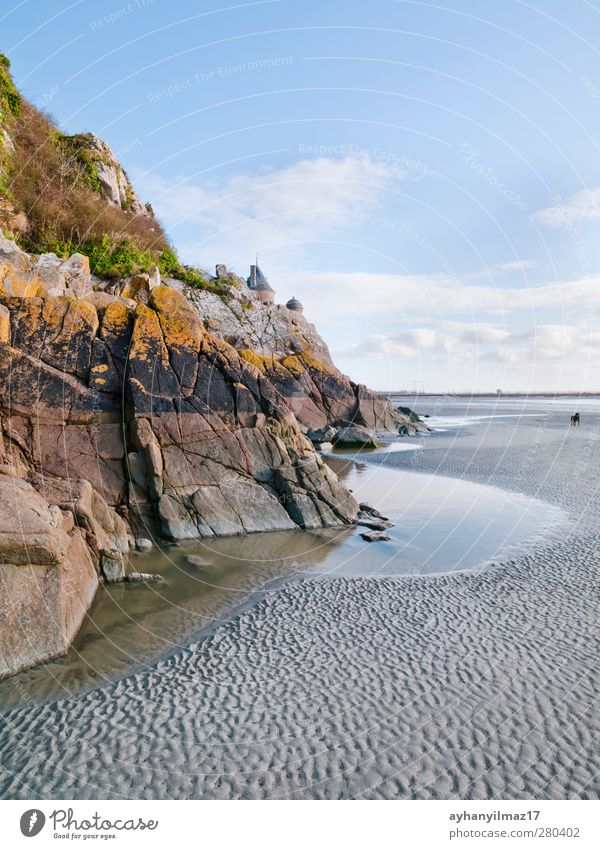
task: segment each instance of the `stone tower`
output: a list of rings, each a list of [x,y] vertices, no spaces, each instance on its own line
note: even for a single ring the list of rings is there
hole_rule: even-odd
[[[247,285],[256,295],[260,302],[266,305],[271,305],[275,303],[275,293],[265,276],[257,264],[251,266],[250,271],[250,275],[247,280]]]

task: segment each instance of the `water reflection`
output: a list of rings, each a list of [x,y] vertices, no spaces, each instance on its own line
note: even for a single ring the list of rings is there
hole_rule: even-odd
[[[148,662],[194,635],[211,630],[243,605],[253,604],[266,591],[276,590],[283,582],[307,576],[385,576],[472,569],[504,555],[511,547],[530,539],[563,516],[558,509],[537,500],[454,479],[390,469],[338,457],[328,460],[359,501],[370,501],[394,522],[390,542],[365,543],[360,536],[361,528],[279,532],[192,542],[131,556],[133,571],[156,572],[163,576],[162,582],[149,584],[124,584],[101,588],[71,652],[65,657],[25,672],[0,684],[0,703],[64,694],[112,678]]]

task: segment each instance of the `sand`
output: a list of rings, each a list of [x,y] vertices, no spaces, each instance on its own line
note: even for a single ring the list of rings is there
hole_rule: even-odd
[[[435,798],[597,798],[600,787],[598,636],[600,589],[598,476],[600,417],[586,416],[580,430],[565,428],[564,417],[530,417],[436,436],[420,451],[372,457],[372,461],[460,477],[543,499],[565,509],[572,523],[557,537],[542,538],[518,556],[483,573],[432,577],[318,578],[287,584],[215,629],[211,635],[158,661],[155,665],[77,696],[3,710],[0,738],[0,792],[4,798]]]

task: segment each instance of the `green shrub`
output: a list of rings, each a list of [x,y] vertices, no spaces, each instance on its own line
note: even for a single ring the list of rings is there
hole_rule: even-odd
[[[10,67],[10,60],[4,54],[0,54],[0,108],[3,112],[7,111],[14,117],[18,117],[21,112],[22,100],[13,82],[9,71]]]
[[[114,279],[128,277],[141,272],[148,272],[155,263],[155,258],[151,250],[142,250],[126,240],[115,242],[106,234],[97,241],[84,242],[78,246],[78,250],[89,257],[91,271],[99,277]]]

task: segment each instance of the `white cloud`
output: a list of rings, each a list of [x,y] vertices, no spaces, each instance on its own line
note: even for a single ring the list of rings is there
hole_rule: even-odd
[[[336,309],[336,314],[377,319],[387,316],[395,320],[416,313],[429,316],[429,320],[446,319],[451,315],[472,314],[479,321],[483,315],[505,315],[513,311],[525,311],[533,316],[537,310],[549,308],[559,311],[567,308],[593,306],[597,304],[600,290],[600,275],[542,285],[505,288],[462,283],[455,278],[442,275],[429,276],[351,272],[275,272],[271,277],[273,281],[279,280],[283,296],[295,294],[308,304],[314,316],[324,309]]]
[[[384,163],[364,157],[349,156],[342,159],[322,158],[303,160],[282,169],[264,169],[247,174],[234,175],[222,180],[184,176],[171,180],[152,174],[138,174],[136,182],[145,195],[149,197],[160,218],[171,228],[187,223],[198,227],[198,243],[194,246],[188,245],[187,252],[203,256],[210,247],[210,253],[226,261],[231,259],[231,250],[234,245],[238,257],[268,245],[273,258],[273,247],[285,248],[287,253],[308,241],[330,237],[343,230],[364,226],[364,212],[382,201],[385,187],[405,177],[402,172]]]
[[[522,259],[511,261],[496,264],[493,270],[503,272],[521,271],[530,270],[537,268],[539,264],[537,261]]]
[[[535,213],[533,218],[544,225],[556,228],[567,228],[577,221],[595,220],[600,219],[600,188],[592,188],[583,190],[571,196],[562,204],[547,208]]]
[[[348,349],[338,352],[338,356],[346,358],[364,357],[381,359],[399,357],[406,359],[427,357],[430,362],[454,362],[478,360],[514,365],[518,363],[527,368],[544,361],[570,360],[572,354],[588,356],[596,355],[600,342],[600,334],[575,325],[542,324],[520,333],[515,333],[491,324],[474,323],[470,325],[458,323],[450,323],[444,326],[410,328],[391,335],[373,334]]]

